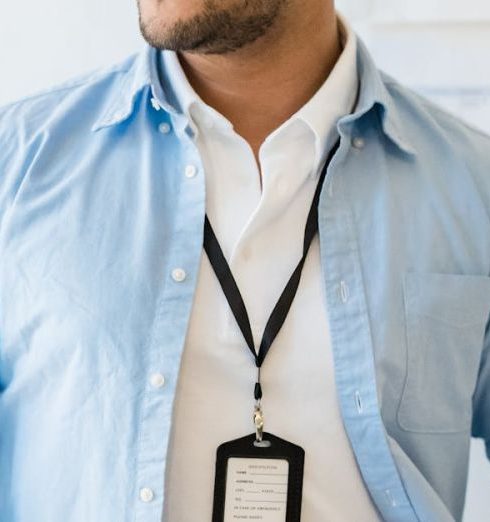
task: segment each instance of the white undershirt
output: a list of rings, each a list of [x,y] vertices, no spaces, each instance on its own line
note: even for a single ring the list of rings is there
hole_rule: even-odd
[[[329,77],[311,99],[295,114],[270,134],[260,148],[259,157],[263,180],[261,190],[260,174],[252,149],[227,119],[200,99],[187,80],[175,52],[163,50],[163,64],[169,84],[163,87],[173,90],[180,109],[188,114],[196,134],[196,144],[202,157],[206,180],[206,211],[247,307],[255,343],[258,348],[266,322],[284,287],[302,255],[304,228],[322,164],[337,137],[336,120],[352,110],[358,87],[355,35],[344,18],[339,16],[343,40],[343,51]],[[299,287],[285,323],[276,338],[262,367],[263,403],[266,430],[302,446],[306,452],[301,522],[368,522],[381,520],[363,482],[342,423],[336,394],[328,319],[323,283],[317,234],[312,243],[303,270]],[[216,449],[221,443],[252,433],[253,386],[257,372],[253,360],[206,255],[203,251],[198,279],[178,382],[167,466],[166,497],[163,522],[206,522],[211,521]]]

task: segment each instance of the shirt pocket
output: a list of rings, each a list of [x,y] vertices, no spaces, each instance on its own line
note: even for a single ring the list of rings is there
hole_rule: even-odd
[[[472,396],[476,384],[483,344],[485,328],[490,308],[490,277],[482,275],[453,274],[430,272],[404,272],[403,289],[407,349],[406,378],[398,410],[398,424],[404,430],[418,432],[458,432],[470,429],[472,413]]]

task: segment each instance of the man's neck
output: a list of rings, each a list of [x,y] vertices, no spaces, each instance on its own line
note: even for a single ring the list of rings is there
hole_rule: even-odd
[[[229,119],[237,132],[249,142],[257,159],[259,146],[270,133],[305,104],[325,81],[341,53],[341,47],[334,7],[324,0],[312,0],[306,10],[301,2],[297,2],[268,33],[253,43],[237,51],[221,55],[211,55],[180,52],[179,58],[186,75],[194,89],[204,101]]]

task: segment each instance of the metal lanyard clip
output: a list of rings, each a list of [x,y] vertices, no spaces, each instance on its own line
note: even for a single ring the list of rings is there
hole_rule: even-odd
[[[263,413],[261,407],[260,400],[261,399],[257,400],[254,408],[253,419],[255,427],[256,433],[256,442],[262,442],[263,434],[264,422],[264,418]]]

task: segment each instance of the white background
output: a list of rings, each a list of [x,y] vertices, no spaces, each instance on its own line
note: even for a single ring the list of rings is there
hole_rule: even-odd
[[[374,55],[381,68],[482,128],[490,132],[490,2],[485,0],[338,0],[338,6],[351,21]],[[138,31],[136,0],[86,0],[68,3],[62,0],[28,0],[23,2],[3,1],[0,5],[0,105],[30,94],[79,74],[120,60],[141,48],[143,43]],[[474,441],[472,447],[465,522],[490,522],[490,465],[485,458],[481,441]]]

